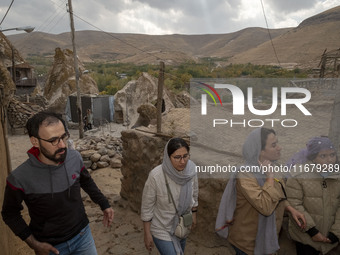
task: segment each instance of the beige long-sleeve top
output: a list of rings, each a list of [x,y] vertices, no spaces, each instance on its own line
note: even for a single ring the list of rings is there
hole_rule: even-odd
[[[151,234],[156,238],[167,241],[171,241],[170,233],[173,220],[176,215],[176,211],[171,199],[169,201],[168,193],[161,164],[150,172],[143,191],[141,211],[141,219],[144,221],[151,221]],[[198,206],[198,183],[197,176],[196,174],[192,181],[192,202],[188,212],[193,207]],[[181,185],[176,184],[171,178],[167,178],[172,195],[177,206],[178,205]]]

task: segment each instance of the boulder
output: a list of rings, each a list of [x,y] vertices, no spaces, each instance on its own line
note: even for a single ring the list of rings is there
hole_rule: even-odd
[[[110,161],[110,157],[108,155],[104,155],[102,156],[101,156],[100,160],[101,162],[105,162],[109,163]]]
[[[110,167],[115,168],[121,168],[122,166],[121,159],[119,158],[114,158],[110,160]]]
[[[137,108],[137,112],[139,113],[139,116],[136,122],[131,128],[136,128],[140,126],[144,126],[146,127],[150,124],[151,120],[156,119],[157,117],[157,109],[154,105],[150,104],[143,104]]]
[[[124,88],[117,92],[114,97],[114,106],[115,114],[114,112],[115,122],[119,123],[123,123],[129,125],[136,122],[138,117],[138,113],[137,110],[140,105],[151,103],[157,101],[158,85],[158,80],[154,77],[147,73],[143,73],[137,80],[133,80],[127,83]],[[163,98],[165,102],[165,107],[166,111],[174,107],[174,106],[169,97],[166,89],[164,87],[163,94]]]
[[[97,153],[92,154],[90,158],[91,161],[94,162],[98,162],[102,156],[100,155],[102,154],[100,154],[96,152]]]
[[[84,159],[88,159],[95,153],[97,152],[94,150],[87,150],[80,152],[80,153],[83,158]]]
[[[104,168],[109,166],[109,163],[108,162],[98,161],[97,164],[98,168]]]

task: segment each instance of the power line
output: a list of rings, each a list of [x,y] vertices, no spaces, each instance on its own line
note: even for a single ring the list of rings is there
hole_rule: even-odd
[[[264,17],[267,28],[267,29],[271,43],[272,47],[274,51],[275,56],[280,67],[281,67],[281,65],[276,51],[272,38],[269,28],[266,16],[264,7],[263,2],[264,1],[260,0],[261,4]]]
[[[149,55],[155,58],[156,58],[156,60],[162,61],[164,60],[155,55],[151,53],[137,47],[132,44],[125,41],[120,38],[115,36],[111,33],[109,33],[96,26],[89,22],[85,20],[73,12],[73,15],[77,18],[91,26],[104,33],[112,37],[117,40],[122,42],[122,43],[140,51]],[[178,79],[181,78],[177,76],[170,73],[164,72],[164,75],[168,75],[166,76],[171,77],[174,79]]]
[[[127,42],[116,36],[115,36],[111,33],[109,33],[103,30],[96,26],[85,20],[79,16],[73,13],[74,16],[91,26],[108,35],[112,37],[117,40],[118,40],[127,45],[131,47],[149,55],[156,58],[158,60],[162,60],[162,59],[155,55],[151,53],[137,47],[132,44]]]
[[[59,7],[59,11],[54,12],[53,15],[49,16],[44,22],[43,21],[37,30],[41,30],[43,32],[46,28],[46,33],[49,33],[60,21],[67,13],[64,13],[62,16],[61,13],[65,11],[64,5],[65,7],[65,1],[59,1],[59,4],[55,2],[52,0],[50,0],[58,9]],[[60,17],[55,23],[55,20],[59,15]],[[51,25],[53,21],[55,24]],[[48,28],[49,27],[51,28]]]
[[[12,0],[12,1],[5,14],[3,18],[0,23],[0,27],[6,17],[14,1],[15,0]]]

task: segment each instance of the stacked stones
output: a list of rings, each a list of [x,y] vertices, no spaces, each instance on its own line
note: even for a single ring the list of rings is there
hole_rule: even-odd
[[[88,169],[96,170],[96,169],[108,167],[116,168],[120,168],[122,166],[121,162],[122,156],[122,143],[121,139],[117,137],[113,137],[108,134],[107,136],[101,137],[87,136],[82,139],[74,141],[75,149],[80,152],[84,162],[85,167]]]

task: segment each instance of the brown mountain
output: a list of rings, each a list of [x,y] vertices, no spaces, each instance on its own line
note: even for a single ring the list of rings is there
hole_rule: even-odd
[[[340,48],[340,34],[338,29],[340,25],[340,6],[304,20],[297,28],[272,29],[268,30],[263,28],[247,28],[233,33],[223,34],[183,35],[176,34],[168,35],[124,34],[109,33],[97,31],[80,31],[76,32],[77,53],[83,62],[132,62],[137,64],[150,63],[157,63],[162,60],[169,64],[174,64],[189,60],[199,60],[199,58],[221,58],[220,64],[240,63],[272,64],[286,66],[316,67],[320,60],[321,55],[326,48],[330,50]],[[30,34],[20,34],[9,36],[10,39],[21,53],[25,56],[30,55],[53,55],[56,47],[72,49],[70,33],[64,33],[57,35],[38,32],[34,32]],[[270,41],[268,32],[269,32],[273,41]]]
[[[321,56],[325,49],[331,50],[340,48],[340,35],[339,31],[340,23],[340,6],[329,10],[304,20],[299,26],[288,31],[279,36],[275,37],[272,41],[276,51],[279,60],[281,64],[296,65],[303,67],[317,67],[318,63],[320,62]],[[269,40],[257,47],[250,48],[242,53],[236,54],[229,62],[246,63],[248,62],[260,64],[278,64],[271,42]]]

